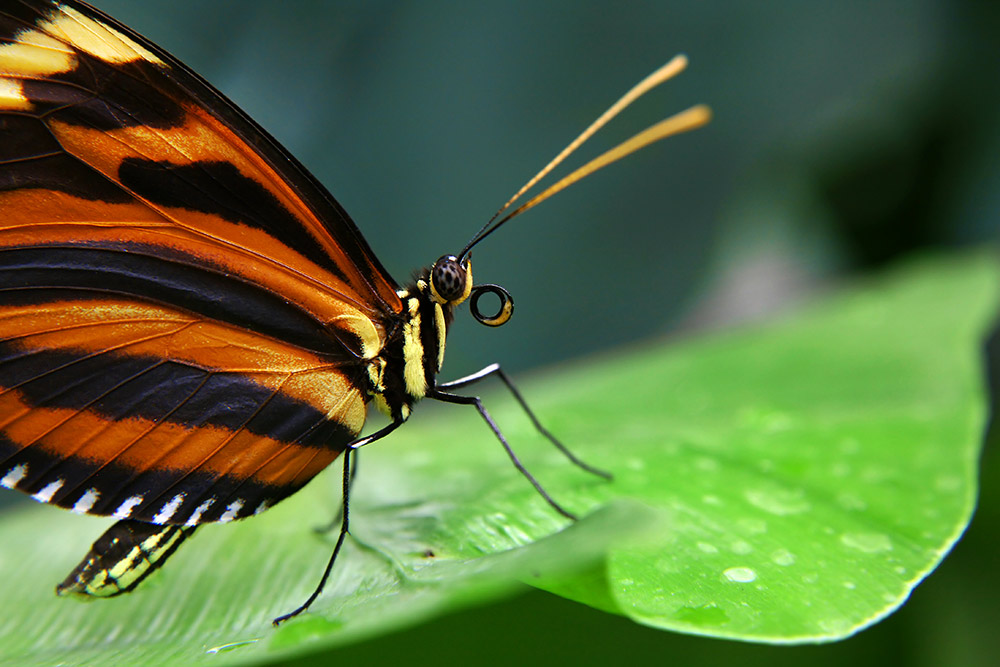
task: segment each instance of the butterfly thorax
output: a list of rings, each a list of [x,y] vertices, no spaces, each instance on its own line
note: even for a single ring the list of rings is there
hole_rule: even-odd
[[[470,296],[473,281],[470,261],[460,262],[455,256],[444,256],[428,268],[422,270],[412,284],[397,292],[403,305],[400,317],[400,325],[377,356],[370,361],[368,367],[368,394],[379,409],[393,419],[407,419],[413,404],[425,396],[443,364],[447,330],[452,320],[454,309]]]

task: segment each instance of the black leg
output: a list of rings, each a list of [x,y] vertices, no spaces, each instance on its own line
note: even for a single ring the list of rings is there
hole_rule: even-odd
[[[435,389],[453,389],[470,385],[492,375],[497,375],[506,386],[528,416],[537,430],[544,436],[575,465],[591,473],[606,479],[612,479],[612,475],[608,472],[594,467],[579,459],[564,445],[547,430],[539,421],[507,374],[502,369],[499,364],[494,363],[473,374],[449,382],[437,384]]]
[[[343,463],[342,490],[343,495],[340,532],[335,547],[317,587],[304,603],[290,613],[278,617],[272,621],[275,626],[305,611],[317,598],[321,593],[329,576],[349,530],[349,502],[353,467],[351,463],[357,449],[384,437],[400,426],[404,422],[400,420],[394,422],[370,435],[350,443],[345,449]]]
[[[324,534],[333,530],[341,521],[343,510],[342,505],[338,510],[334,518],[327,524],[322,526],[318,526],[313,529],[315,533]],[[350,469],[350,476],[349,487],[353,488],[357,474],[359,455],[357,451],[353,451]]]
[[[474,405],[500,442],[518,471],[529,481],[548,504],[560,514],[572,520],[576,520],[578,518],[558,504],[522,464],[506,440],[499,428],[478,397],[472,396],[461,396],[443,392],[435,388],[427,393],[427,398],[458,404]]]

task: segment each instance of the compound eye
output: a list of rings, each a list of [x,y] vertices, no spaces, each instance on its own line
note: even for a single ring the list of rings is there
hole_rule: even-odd
[[[467,295],[467,269],[462,267],[455,256],[450,255],[442,257],[434,263],[431,273],[431,280],[433,291],[442,301],[450,303],[463,300]]]

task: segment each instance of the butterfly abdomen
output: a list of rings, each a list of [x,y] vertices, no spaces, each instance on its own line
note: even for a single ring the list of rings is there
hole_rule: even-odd
[[[196,528],[192,527],[170,526],[159,526],[132,520],[123,520],[117,522],[96,540],[86,556],[56,589],[59,595],[77,595],[83,597],[112,597],[132,590],[164,562]]]

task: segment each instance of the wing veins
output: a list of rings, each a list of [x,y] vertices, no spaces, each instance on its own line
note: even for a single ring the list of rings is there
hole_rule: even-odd
[[[67,424],[73,419],[87,411],[91,406],[122,386],[150,371],[163,365],[165,361],[158,362],[126,379],[94,398],[85,405],[35,437],[21,448],[18,453],[36,444],[43,438],[49,435],[55,430]],[[96,433],[86,437],[68,456],[73,456],[89,443],[97,439],[117,422],[109,421]],[[48,468],[39,478],[42,478],[66,463],[67,457],[64,456]],[[118,455],[109,459],[80,483],[74,486],[73,491],[118,457]],[[20,415],[6,424],[5,429],[24,416],[27,412]],[[61,489],[60,497],[66,497],[68,490]]]
[[[236,491],[245,484],[245,482],[255,475],[278,456],[294,444],[299,443],[313,432],[325,422],[317,421],[298,436],[294,441],[290,441],[281,448],[271,457],[267,461],[263,462],[255,469],[253,474],[248,476],[236,486],[230,495],[236,495]],[[299,468],[298,472],[291,479],[297,479],[304,469],[308,467],[319,454],[322,450],[317,448],[313,453]],[[337,407],[342,407],[344,403],[351,399],[351,394],[347,393],[341,400]],[[340,412],[337,410],[330,410],[335,414]]]
[[[96,350],[85,356],[78,358],[34,376],[24,381],[3,389],[0,395],[10,390],[15,389],[31,381],[48,376],[49,374],[69,368],[75,364],[94,359],[102,355],[119,351],[133,345],[150,341],[161,337],[178,333],[194,323],[193,321],[183,324],[173,331],[167,332],[160,332],[141,338],[99,350]],[[41,349],[27,350],[27,354],[17,357],[21,358],[45,352]],[[193,363],[189,366],[203,370],[209,370]],[[164,363],[171,360],[162,360],[158,363]],[[79,380],[84,383],[87,380]],[[60,392],[57,396],[65,392]]]
[[[150,426],[123,446],[114,456],[110,457],[86,477],[77,483],[70,489],[62,490],[61,497],[70,495],[69,491],[75,491],[84,486],[99,473],[113,463],[132,447],[144,438],[190,400],[197,392],[201,390],[211,377],[211,373],[206,373],[206,375],[198,385],[177,405],[164,415],[150,421]],[[115,422],[109,422],[101,430],[85,439],[83,443],[74,450],[74,454],[91,442],[99,439],[109,428],[113,427]],[[133,474],[126,483],[119,488],[124,488],[129,483],[137,478],[143,471],[137,471],[137,474]],[[125,381],[126,383],[143,375],[141,373]],[[57,463],[53,469],[64,463],[65,459]],[[105,397],[112,390],[99,397],[95,401]],[[166,361],[149,368],[156,368]],[[189,436],[185,436],[181,441],[182,444]]]
[[[232,442],[234,438],[246,429],[248,424],[267,406],[280,391],[292,374],[287,374],[285,378],[257,408],[254,412],[245,419],[240,426],[232,431],[216,448],[201,459],[196,466],[192,466],[189,470],[179,477],[150,501],[143,501],[143,507],[151,507],[155,500],[159,500],[169,494],[170,490],[175,488],[199,469],[210,459]],[[226,471],[220,471],[215,476],[215,481],[226,475]],[[283,451],[291,444],[287,444],[279,449]]]
[[[379,312],[379,310],[357,300],[310,275],[292,267],[281,261],[198,228],[185,224],[182,219],[176,218],[137,193],[114,177],[106,174],[79,155],[65,148],[49,125],[51,114],[75,106],[80,102],[72,102],[49,110],[42,114],[21,114],[41,119],[50,136],[62,149],[63,154],[72,158],[87,169],[98,174],[130,196],[133,200],[180,229],[209,240],[216,245],[241,254],[263,260],[267,263],[301,279],[322,291],[350,304],[362,312]],[[51,84],[59,84],[77,89],[139,123],[139,119],[126,108],[103,97],[100,92],[73,82],[39,78]],[[156,157],[117,136],[105,133],[103,138],[115,141],[144,160],[157,161]],[[164,133],[158,131],[154,133],[163,144],[194,164],[205,161],[181,151],[179,146],[170,141]],[[238,195],[214,175],[207,174],[213,181],[238,201]],[[197,179],[175,176],[177,178],[199,190]],[[372,294],[378,293],[364,275],[359,272],[361,278]],[[233,151],[245,155],[241,145],[225,142]],[[293,248],[288,248],[310,264],[315,264],[303,256]],[[88,127],[99,132],[99,127],[92,122],[87,122]],[[200,123],[205,122],[189,113],[188,118],[193,118]],[[215,197],[211,198],[217,204],[222,203]],[[222,139],[217,133],[213,132],[213,136]],[[296,218],[301,217],[289,211]],[[259,184],[258,180],[247,176]],[[25,80],[30,77],[17,77]]]

